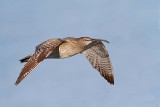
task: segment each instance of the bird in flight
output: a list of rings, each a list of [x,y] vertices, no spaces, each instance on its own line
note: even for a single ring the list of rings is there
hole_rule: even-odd
[[[89,61],[93,67],[94,68],[98,70],[102,77],[103,76],[110,84],[114,84],[114,77],[112,65],[110,60],[108,52],[105,47],[103,43],[104,42],[110,43],[106,40],[102,39],[93,39],[89,37],[82,37],[78,38],[68,37],[63,39],[57,38],[50,39],[43,42],[37,46],[34,53],[29,55],[24,58],[20,60],[21,63],[26,62],[26,63],[20,73],[15,84],[16,85],[17,85],[32,72],[32,70],[36,68],[44,59],[53,58],[67,58],[75,55],[81,53],[79,54],[83,54]]]

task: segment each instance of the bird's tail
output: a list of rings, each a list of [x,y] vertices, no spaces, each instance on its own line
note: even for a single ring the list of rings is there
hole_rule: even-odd
[[[27,56],[19,60],[21,63],[28,62],[28,59],[32,56],[30,55]]]

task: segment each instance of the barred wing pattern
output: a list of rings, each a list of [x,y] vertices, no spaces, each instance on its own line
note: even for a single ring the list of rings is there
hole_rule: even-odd
[[[114,78],[112,65],[110,60],[109,55],[105,47],[101,41],[100,43],[82,52],[82,55],[83,53],[95,69],[97,69],[100,73],[110,84],[114,84]]]
[[[18,85],[22,80],[28,76],[28,74],[30,74],[32,70],[36,68],[36,65],[37,67],[39,63],[40,65],[40,61],[41,62],[53,52],[56,48],[57,47],[62,43],[62,40],[60,39],[50,39],[42,43],[36,47],[35,53],[30,56],[27,62],[24,66],[24,67],[21,72],[15,84],[16,85]]]

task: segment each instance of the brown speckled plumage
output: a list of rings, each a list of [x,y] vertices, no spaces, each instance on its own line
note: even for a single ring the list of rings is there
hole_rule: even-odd
[[[97,45],[93,46],[90,48],[82,52],[86,57],[95,69],[97,69],[100,73],[110,84],[114,84],[114,80],[113,71],[112,65],[110,60],[109,55],[102,42],[101,42]]]
[[[108,42],[108,41],[100,39],[93,39],[88,37],[84,37],[76,38],[69,37],[67,38],[61,39],[57,38],[53,39],[48,39],[50,40],[45,41],[36,47],[35,53],[24,58],[19,61],[23,62],[27,62],[21,72],[15,84],[17,85],[27,76],[28,76],[33,69],[45,59],[48,58],[66,58],[80,53],[84,54],[89,61],[95,69],[97,69],[100,73],[110,84],[114,84],[114,81],[113,70],[111,62],[109,58],[109,55],[105,47],[102,42],[103,41]]]

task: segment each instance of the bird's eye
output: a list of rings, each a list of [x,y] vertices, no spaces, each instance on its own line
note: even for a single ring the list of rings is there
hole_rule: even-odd
[[[86,38],[84,38],[84,41],[90,41],[90,39]]]

